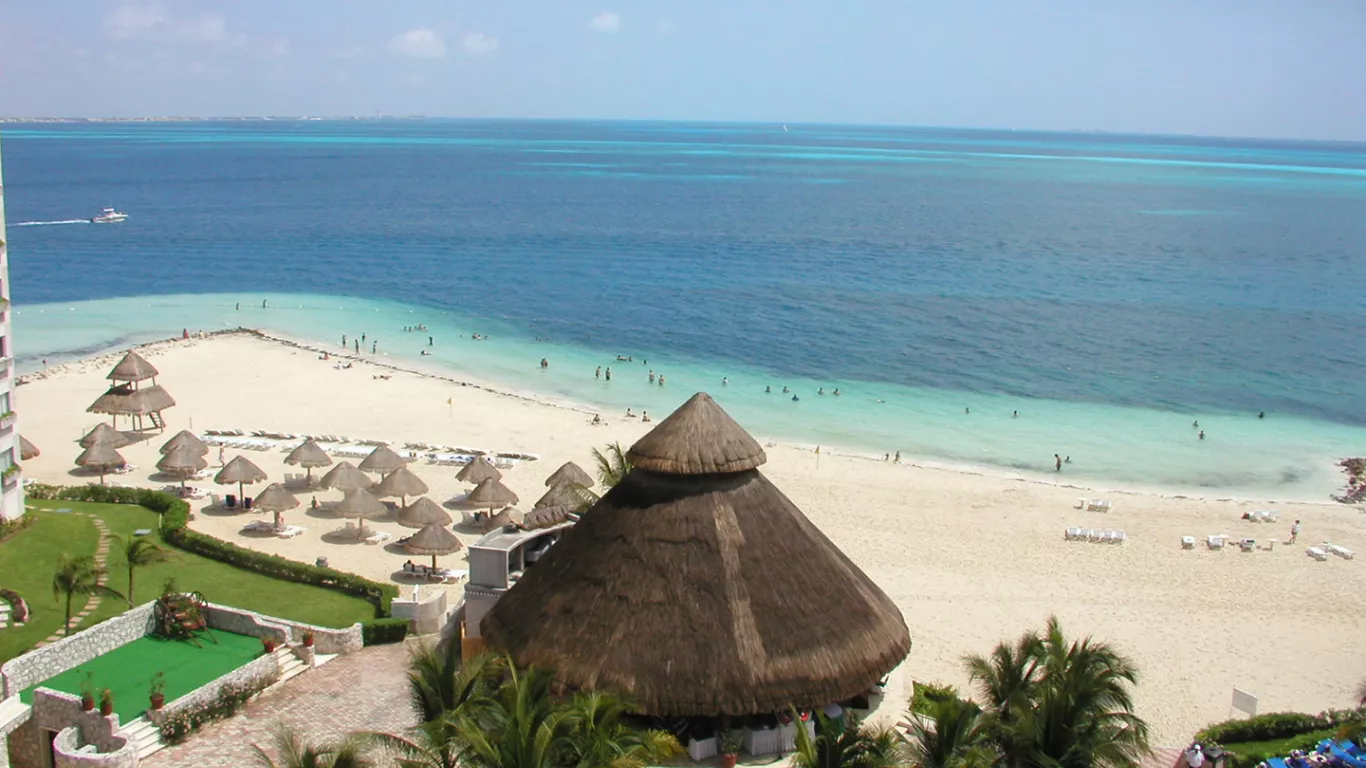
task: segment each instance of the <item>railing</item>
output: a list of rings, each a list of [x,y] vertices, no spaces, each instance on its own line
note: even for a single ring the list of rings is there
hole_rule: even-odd
[[[14,464],[4,470],[0,475],[0,481],[6,489],[13,487],[18,482],[22,470],[20,465]]]
[[[8,411],[0,415],[0,431],[7,431],[13,426],[15,419],[15,413],[12,411]]]

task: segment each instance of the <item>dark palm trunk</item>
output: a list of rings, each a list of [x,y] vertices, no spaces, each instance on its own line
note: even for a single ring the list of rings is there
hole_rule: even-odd
[[[72,597],[73,595],[71,591],[66,592],[65,611],[65,619],[63,636],[69,636],[70,632],[71,607]]]

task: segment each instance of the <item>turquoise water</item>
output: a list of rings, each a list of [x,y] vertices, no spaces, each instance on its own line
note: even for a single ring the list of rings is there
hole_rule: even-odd
[[[3,133],[17,356],[22,367],[200,327],[255,326],[335,344],[342,334],[380,336],[380,352],[453,368],[508,386],[608,408],[666,412],[696,389],[710,389],[755,432],[777,438],[1051,478],[1053,453],[1072,457],[1063,478],[1214,494],[1324,499],[1340,482],[1332,461],[1366,449],[1366,390],[1356,349],[1365,318],[1366,145],[898,128],[505,121],[371,121],[7,126]],[[123,225],[95,226],[80,221],[110,204],[133,215]],[[435,356],[418,358],[423,341],[400,330],[419,321],[433,328]],[[664,391],[647,383],[651,366],[669,377]],[[591,377],[598,365],[615,368],[611,385]],[[791,386],[801,402],[763,391]],[[651,360],[622,369],[615,355]]]

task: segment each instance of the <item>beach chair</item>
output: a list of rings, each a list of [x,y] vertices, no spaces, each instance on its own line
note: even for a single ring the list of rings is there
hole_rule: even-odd
[[[1311,546],[1306,549],[1306,554],[1316,560],[1321,562],[1327,560],[1327,553],[1323,548]]]
[[[1207,537],[1207,547],[1212,550],[1216,550],[1223,549],[1226,542],[1226,537],[1221,535],[1212,535]]]
[[[1344,559],[1350,560],[1354,558],[1354,551],[1351,550],[1342,546],[1329,544],[1325,547],[1328,552]]]
[[[1193,550],[1196,545],[1196,539],[1192,536],[1183,536],[1181,539],[1182,548],[1186,550]]]
[[[1111,543],[1116,544],[1123,544],[1127,539],[1127,535],[1125,531],[1121,530],[1113,531],[1113,537]]]
[[[365,538],[366,544],[377,545],[392,538],[391,533],[381,531],[380,532],[376,532]]]
[[[293,538],[302,534],[306,529],[300,526],[290,525],[277,532],[277,536],[281,538]]]
[[[1079,538],[1081,529],[1076,527],[1070,527],[1065,530],[1065,540],[1069,541],[1073,541]]]
[[[1087,506],[1088,511],[1105,512],[1111,511],[1112,506],[1112,502],[1108,500],[1098,499],[1094,499],[1089,502]]]
[[[1256,543],[1255,539],[1248,538],[1240,539],[1239,546],[1240,550],[1245,553],[1253,552],[1256,548]]]

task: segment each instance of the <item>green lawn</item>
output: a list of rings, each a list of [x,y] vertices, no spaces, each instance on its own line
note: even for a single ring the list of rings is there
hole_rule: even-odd
[[[0,545],[0,585],[17,591],[27,600],[33,616],[25,627],[0,629],[0,663],[24,652],[46,637],[62,628],[63,604],[52,597],[51,580],[59,554],[94,554],[99,537],[90,519],[76,514],[59,514],[52,510],[61,509],[92,513],[103,519],[112,533],[128,537],[137,529],[153,529],[151,537],[160,543],[158,514],[139,506],[60,501],[31,501],[36,522]],[[292,620],[328,627],[343,627],[374,617],[374,607],[366,600],[319,587],[278,580],[161,544],[175,556],[173,562],[140,568],[135,574],[136,600],[142,604],[157,595],[167,577],[174,577],[181,591],[200,591],[206,600]],[[107,585],[127,595],[127,570],[116,542],[112,542],[107,562],[110,573]],[[127,610],[126,602],[106,598],[97,611],[84,621],[82,629]],[[73,604],[73,613],[80,611],[79,598]]]
[[[170,702],[246,664],[264,653],[261,641],[257,638],[212,630],[197,637],[198,645],[185,640],[145,637],[128,644],[21,692],[21,701],[31,704],[33,688],[43,687],[80,696],[88,672],[98,700],[98,690],[109,689],[113,695],[115,711],[123,724],[141,716],[150,705],[150,683],[157,672],[163,672],[165,701]]]

